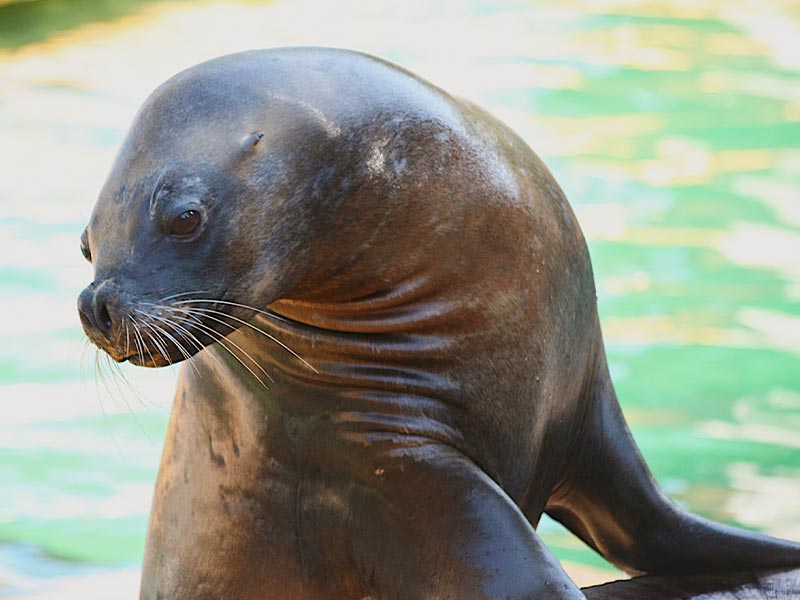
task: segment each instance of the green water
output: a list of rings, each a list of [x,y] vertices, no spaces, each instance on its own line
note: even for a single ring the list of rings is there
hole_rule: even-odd
[[[657,478],[673,498],[709,518],[800,540],[800,231],[800,42],[800,10],[791,2],[730,3],[545,1],[541,2],[323,3],[303,2],[74,2],[36,0],[0,4],[0,333],[0,596],[68,597],[66,582],[107,572],[135,575],[143,548],[147,515],[174,379],[172,373],[124,369],[134,389],[96,376],[94,353],[84,347],[74,308],[76,294],[92,277],[78,250],[78,239],[114,153],[138,104],[157,83],[176,71],[208,57],[245,48],[295,44],[344,45],[388,57],[483,105],[515,127],[545,159],[568,194],[584,227],[593,258],[606,343],[615,384],[636,438]],[[540,530],[560,558],[589,565],[608,566],[550,520]]]

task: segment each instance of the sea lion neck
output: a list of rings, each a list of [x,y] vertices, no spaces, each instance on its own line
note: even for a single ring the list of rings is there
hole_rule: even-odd
[[[387,390],[387,378],[395,383],[388,386],[396,391],[412,391],[433,397],[446,385],[440,380],[431,387],[416,384],[445,370],[446,350],[465,336],[474,335],[489,325],[476,318],[478,311],[463,300],[467,297],[452,286],[445,286],[437,273],[427,272],[409,277],[395,285],[365,296],[341,302],[282,300],[270,305],[268,314],[260,314],[253,323],[281,343],[266,339],[251,328],[244,336],[246,344],[274,370],[289,377],[321,383],[330,388],[369,387],[370,375],[381,371],[376,389]]]
[[[562,277],[562,264],[557,251],[541,254],[536,233],[536,220],[514,203],[499,201],[483,204],[481,211],[465,210],[472,204],[467,197],[460,203],[451,203],[449,212],[434,211],[430,203],[407,216],[405,227],[394,236],[382,235],[373,238],[362,253],[351,254],[332,278],[315,281],[308,292],[272,302],[252,323],[289,347],[320,372],[315,373],[284,348],[248,327],[237,332],[237,342],[262,361],[262,366],[294,378],[322,383],[329,388],[370,387],[369,377],[351,377],[351,373],[381,370],[392,373],[391,384],[382,376],[376,388],[440,397],[444,386],[439,379],[430,387],[406,384],[437,377],[456,368],[473,368],[452,363],[465,361],[454,349],[501,347],[508,341],[498,334],[498,323],[522,323],[532,294]],[[525,242],[516,246],[503,242],[510,235]],[[517,275],[532,270],[534,280]]]
[[[238,382],[236,387],[245,386],[269,403],[276,402],[286,411],[308,414],[330,414],[343,411],[394,414],[394,404],[413,398],[426,405],[430,415],[465,402],[463,386],[453,374],[474,369],[474,356],[464,350],[473,347],[477,356],[482,350],[504,346],[507,340],[497,333],[497,323],[515,320],[527,294],[524,286],[501,286],[497,279],[482,279],[480,270],[459,279],[442,270],[433,269],[408,278],[378,293],[344,302],[282,300],[274,303],[222,343],[229,346],[227,357],[228,369]],[[249,369],[241,366],[233,355],[239,355]],[[446,443],[459,444],[456,436],[450,436]],[[449,419],[435,419],[439,424]]]

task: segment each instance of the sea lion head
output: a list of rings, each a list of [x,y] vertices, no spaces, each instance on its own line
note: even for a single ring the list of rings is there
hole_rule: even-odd
[[[435,204],[418,187],[433,189],[428,173],[451,174],[446,119],[434,119],[416,109],[421,97],[445,105],[427,85],[371,57],[342,52],[340,64],[316,58],[313,50],[258,54],[243,53],[209,61],[176,75],[154,91],[138,112],[102,189],[81,242],[83,253],[94,265],[94,281],[78,296],[79,315],[89,339],[115,359],[146,366],[160,366],[186,358],[238,327],[275,300],[305,296],[369,295],[393,269],[411,271],[424,249],[413,229],[414,221],[434,229],[446,216],[428,214]],[[391,79],[392,92],[382,91],[370,76]],[[352,62],[358,62],[365,84],[349,75]]]
[[[284,91],[242,84],[253,80],[247,62],[218,61],[182,72],[155,90],[139,111],[117,157],[81,239],[81,251],[94,266],[94,281],[79,294],[78,309],[87,337],[117,361],[129,360],[143,366],[160,366],[186,358],[237,327],[241,322],[222,318],[221,312],[239,319],[251,318],[255,311],[244,307],[265,307],[272,299],[286,294],[306,273],[314,228],[326,210],[314,201],[324,196],[327,204],[335,202],[342,182],[330,165],[330,130],[285,99]]]

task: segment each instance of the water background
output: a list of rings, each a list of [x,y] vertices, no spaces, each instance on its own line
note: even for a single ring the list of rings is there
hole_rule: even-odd
[[[282,1],[190,2],[55,0],[0,3],[0,598],[134,598],[149,506],[176,373],[122,367],[131,384],[97,377],[94,350],[85,350],[74,299],[92,277],[77,244],[115,152],[136,109],[154,87],[175,72],[212,56],[249,48],[304,44],[348,47],[384,56],[489,109],[514,127],[546,161],[571,200],[588,238],[596,273],[600,310],[614,381],[635,436],[660,483],[671,496],[698,513],[717,520],[800,540],[800,6],[794,0],[609,0],[341,2]],[[618,574],[555,523],[544,519],[540,531],[571,572],[584,581],[612,580]]]

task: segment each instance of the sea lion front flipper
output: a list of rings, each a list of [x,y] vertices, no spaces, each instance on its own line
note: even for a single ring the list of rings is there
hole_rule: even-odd
[[[570,467],[548,501],[546,512],[567,527],[611,562],[631,574],[681,574],[763,569],[800,566],[800,544],[763,535],[712,522],[686,512],[667,498],[658,486],[643,459],[624,420],[611,383],[605,358],[601,351],[589,394],[585,426],[582,430],[580,446]]]
[[[513,600],[534,599],[580,599],[584,597],[514,503],[497,484],[470,460],[455,450],[444,445],[426,445],[395,452],[375,470],[375,480],[355,494],[350,504],[351,516],[348,527],[354,561],[362,579],[375,597],[387,600],[422,598],[473,600],[489,598]]]

